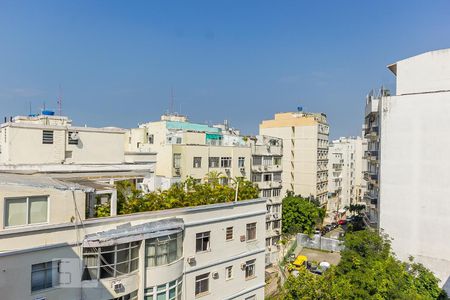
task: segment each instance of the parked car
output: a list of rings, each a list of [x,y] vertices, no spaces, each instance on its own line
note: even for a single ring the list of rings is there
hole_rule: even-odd
[[[320,262],[319,265],[312,266],[309,270],[313,273],[316,274],[321,275],[327,270],[330,268],[330,263],[323,261],[324,262]]]
[[[338,225],[343,225],[347,224],[347,220],[343,219],[342,219],[338,221]]]

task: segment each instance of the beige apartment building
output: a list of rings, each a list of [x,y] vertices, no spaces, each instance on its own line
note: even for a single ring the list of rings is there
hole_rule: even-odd
[[[42,174],[30,175],[0,174],[0,282],[1,298],[6,300],[19,299],[23,300],[84,299],[108,300],[113,299],[129,300],[196,299],[264,299],[264,267],[266,199],[261,199],[99,218],[88,218],[87,203],[93,188],[68,181],[62,181]]]
[[[157,162],[155,170],[154,188],[167,188],[172,184],[191,177],[198,181],[203,181],[210,172],[218,173],[222,184],[229,184],[233,178],[242,177],[250,180],[251,148],[246,139],[238,134],[239,132],[228,127],[207,125],[189,122],[186,116],[172,115],[163,115],[159,121],[142,124],[138,128],[130,130],[129,139],[129,149],[134,152],[147,151],[157,153]]]
[[[299,111],[299,112],[276,113],[273,120],[266,120],[261,123],[259,129],[261,135],[266,135],[281,138],[283,141],[283,149],[282,164],[283,172],[282,179],[283,185],[282,192],[283,196],[288,190],[306,197],[314,196],[324,207],[327,203],[328,183],[328,171],[327,167],[328,155],[328,144],[329,128],[326,115],[322,113],[308,113]]]

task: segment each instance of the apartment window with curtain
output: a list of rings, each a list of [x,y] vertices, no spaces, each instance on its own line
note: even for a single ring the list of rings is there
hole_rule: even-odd
[[[195,277],[195,296],[199,296],[200,295],[208,292],[209,290],[209,277],[210,273],[206,273]]]
[[[245,167],[245,157],[239,157],[238,160],[238,167],[241,168]]]
[[[193,168],[201,168],[201,165],[202,157],[194,157],[193,160]]]
[[[5,219],[4,223],[5,227],[44,223],[48,222],[48,196],[34,196],[32,197],[8,198],[5,199]]]
[[[49,261],[43,263],[33,264],[31,271],[31,291],[34,292],[42,290],[51,288],[57,286],[59,283],[59,265],[60,261]]]
[[[221,167],[224,168],[230,168],[231,166],[231,157],[221,157]]]
[[[254,156],[253,159],[253,165],[256,166],[260,166],[262,163],[262,157],[260,156]]]
[[[174,153],[173,156],[173,167],[176,168],[180,168],[181,164],[181,154],[177,153]]]
[[[209,157],[209,168],[218,168],[219,166],[219,162],[220,158],[218,157]]]
[[[178,279],[170,282],[151,287],[144,288],[144,300],[182,300],[182,290],[183,286],[182,277],[179,277]]]
[[[182,232],[166,236],[148,239],[145,242],[146,267],[151,267],[164,265],[169,264],[177,260],[182,256],[183,247]]]
[[[210,233],[209,231],[207,232],[197,233],[196,236],[196,252],[201,252],[206,251],[210,249]]]
[[[271,190],[269,189],[265,189],[267,190],[262,190],[262,197],[271,197]]]
[[[246,240],[255,240],[256,238],[256,223],[250,223],[246,225]]]
[[[274,157],[274,165],[278,165],[277,166],[281,165],[281,157]]]
[[[246,262],[245,273],[245,279],[250,279],[255,277],[255,259],[251,260]]]

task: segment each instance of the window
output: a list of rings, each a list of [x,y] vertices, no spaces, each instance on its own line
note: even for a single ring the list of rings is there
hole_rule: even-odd
[[[260,156],[254,156],[253,159],[253,165],[258,166],[260,166],[262,163],[262,157]]]
[[[182,138],[181,137],[177,137],[176,140],[176,144],[181,144],[182,142]]]
[[[271,190],[269,189],[265,190],[262,190],[262,196],[265,197],[271,197]]]
[[[277,246],[280,240],[280,236],[274,236],[272,239],[272,244],[273,246]]]
[[[210,248],[210,233],[209,231],[207,232],[197,233],[196,236],[196,252],[200,252],[209,250]]]
[[[252,179],[253,182],[261,182],[262,176],[260,173],[254,173]]]
[[[202,157],[194,157],[193,160],[193,168],[201,168],[201,163]]]
[[[251,279],[251,278],[255,277],[255,261],[254,259],[246,262],[245,273],[245,278],[247,279]]]
[[[273,193],[272,196],[275,197],[280,196],[281,192],[281,189],[273,189]]]
[[[144,293],[144,300],[173,300],[178,299],[176,300],[181,300],[182,292],[182,276],[176,280],[167,283],[152,287],[145,288]]]
[[[53,144],[53,139],[54,131],[44,130],[43,129],[43,133],[42,142],[44,144]]]
[[[233,266],[229,266],[225,268],[225,279],[227,280],[232,279],[233,275]]]
[[[174,153],[173,156],[173,167],[176,168],[180,168],[181,162],[181,154],[177,153]]]
[[[271,245],[271,238],[266,238],[266,247],[272,246]]]
[[[137,294],[137,290],[133,292],[116,298],[110,299],[113,300],[136,300],[138,299]]]
[[[59,274],[58,269],[60,261],[48,261],[50,262],[41,263],[32,265],[31,276],[31,290],[32,292],[50,288],[57,286],[59,283]]]
[[[103,278],[116,277],[133,272],[138,269],[139,257],[139,252],[140,242],[131,242],[129,243],[120,244],[112,246],[94,247],[87,247],[83,248],[83,256],[84,268],[82,278],[82,280],[95,280]]]
[[[238,167],[241,168],[245,167],[245,157],[239,157],[238,160]]]
[[[35,197],[13,198],[9,199],[5,199],[5,226],[16,226],[32,224],[44,223],[48,222],[48,196],[37,196]]]
[[[154,135],[153,134],[149,134],[148,137],[148,143],[150,144],[154,144]]]
[[[224,168],[230,168],[231,166],[231,157],[221,157],[221,167]]]
[[[227,242],[228,240],[232,240],[233,238],[233,227],[227,227],[226,230],[226,238]]]
[[[195,277],[195,294],[196,296],[209,291],[209,273],[206,273]]]
[[[275,213],[279,213],[281,208],[281,204],[275,204],[271,207],[273,207],[272,211]]]
[[[272,181],[272,174],[270,173],[268,174],[264,174],[263,177],[263,181],[265,182]]]
[[[220,177],[219,179],[219,183],[224,186],[227,186],[229,184],[229,180],[228,177]]]
[[[219,157],[209,157],[209,168],[218,168],[219,166]]]
[[[73,131],[69,131],[68,134],[68,144],[71,145],[78,145],[79,141],[78,134],[78,132]]]
[[[256,223],[251,223],[246,225],[246,240],[252,240],[256,239]]]
[[[267,156],[263,157],[263,165],[266,166],[271,166],[272,164],[272,157],[265,157]]]
[[[273,222],[273,229],[279,229],[281,226],[281,221],[279,220],[277,220]]]
[[[148,239],[145,242],[146,267],[150,267],[164,265],[171,263],[177,260],[182,256],[183,247],[182,233],[179,233],[166,236]]]
[[[281,172],[276,172],[278,173],[273,173],[273,181],[281,181]]]
[[[274,157],[274,165],[278,165],[277,166],[281,165],[281,157]]]
[[[269,230],[270,230],[271,224],[271,222],[266,222],[266,231]]]

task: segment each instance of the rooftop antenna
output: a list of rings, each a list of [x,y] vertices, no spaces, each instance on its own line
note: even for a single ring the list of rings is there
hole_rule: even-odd
[[[169,111],[170,109],[169,113],[172,114],[174,113],[174,97],[173,88],[171,88],[170,106]]]
[[[58,108],[58,112],[59,116],[62,116],[62,89],[60,84],[59,87],[59,93],[57,101]]]

